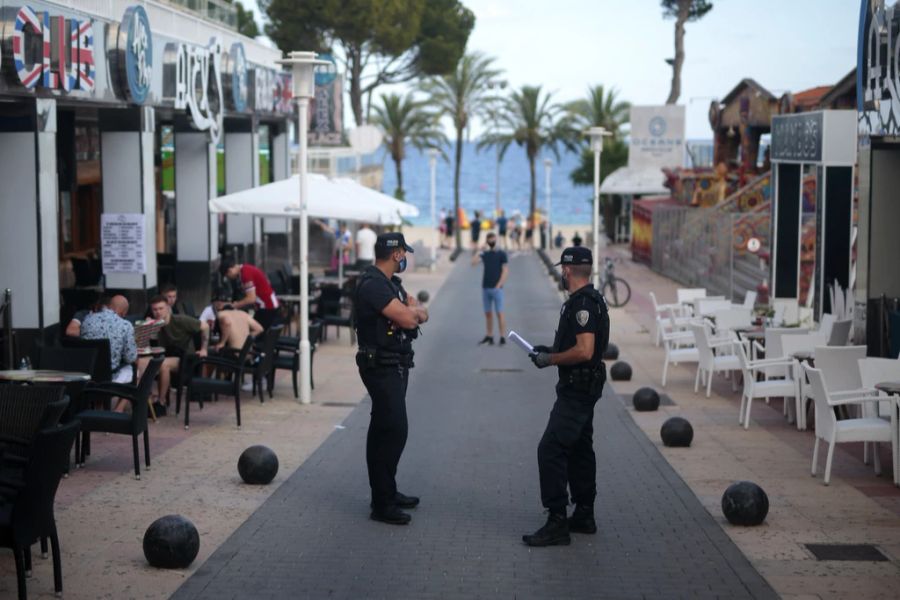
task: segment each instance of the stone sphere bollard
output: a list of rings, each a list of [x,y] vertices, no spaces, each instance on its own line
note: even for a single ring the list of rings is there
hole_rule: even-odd
[[[262,445],[255,445],[246,449],[241,455],[238,462],[238,472],[243,481],[248,484],[259,485],[264,485],[270,483],[277,474],[279,465],[277,455],[269,448]]]
[[[647,387],[642,387],[635,392],[632,399],[635,410],[641,412],[656,411],[660,404],[660,398],[658,393],[653,388]]]
[[[619,356],[619,349],[617,345],[613,343],[608,343],[607,347],[602,356],[603,360],[617,360]]]
[[[693,429],[690,423],[684,418],[675,416],[670,418],[665,421],[661,428],[660,434],[664,445],[668,447],[689,447],[693,438]]]
[[[430,298],[428,291],[424,290],[420,290],[417,295],[417,299],[419,303],[424,304],[428,302]]]
[[[626,362],[620,361],[613,364],[610,370],[610,375],[613,381],[629,381],[632,376],[632,367]]]
[[[180,515],[168,515],[155,520],[146,531],[143,538],[143,550],[145,557],[152,567],[167,569],[179,569],[188,567],[196,557],[199,551],[200,542],[198,531],[191,521]]]
[[[722,509],[725,517],[732,525],[753,526],[761,524],[764,520],[768,512],[769,506],[768,498],[764,490],[755,483],[746,481],[740,481],[728,486],[722,498]]]

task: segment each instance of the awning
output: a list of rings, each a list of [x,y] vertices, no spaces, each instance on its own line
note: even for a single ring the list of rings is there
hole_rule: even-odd
[[[600,189],[601,194],[637,195],[656,194],[665,194],[669,192],[663,184],[665,177],[662,171],[657,167],[621,167],[606,177],[602,183]]]
[[[364,222],[380,225],[400,225],[404,219],[419,216],[419,210],[414,206],[363,186],[349,179],[331,179],[319,174],[308,174],[308,213],[311,218]],[[298,218],[300,210],[299,199],[299,174],[286,179],[267,184],[251,189],[210,199],[209,208],[212,213],[247,214],[262,217],[275,217]]]

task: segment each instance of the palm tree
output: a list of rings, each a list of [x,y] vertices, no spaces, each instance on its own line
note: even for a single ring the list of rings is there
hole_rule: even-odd
[[[456,135],[455,146],[454,177],[454,215],[458,215],[460,206],[460,182],[463,136],[473,117],[481,115],[486,107],[490,103],[494,88],[499,84],[500,71],[493,67],[494,59],[479,53],[465,53],[452,73],[444,76],[429,78],[422,83],[422,90],[429,95],[429,103],[450,117]],[[462,238],[460,228],[456,227],[456,249],[462,249]]]
[[[618,91],[614,88],[606,90],[603,85],[596,85],[587,89],[587,94],[584,98],[567,103],[565,107],[571,116],[574,126],[582,132],[590,127],[601,126],[611,133],[613,139],[620,139],[622,132],[622,128],[629,120],[630,103],[618,100]]]
[[[566,104],[567,118],[573,133],[573,137],[581,142],[581,158],[579,166],[569,174],[573,183],[584,185],[593,185],[593,155],[584,133],[589,127],[602,126],[613,135],[604,139],[604,158],[601,168],[601,181],[610,173],[627,163],[628,147],[622,140],[624,126],[630,121],[630,102],[618,100],[618,91],[613,88],[606,90],[603,85],[596,85],[587,89],[587,95],[583,98]]]
[[[393,93],[387,95],[381,94],[381,105],[374,107],[375,113],[374,123],[382,129],[384,134],[384,143],[395,165],[397,181],[395,197],[404,199],[402,163],[406,156],[406,145],[409,144],[418,149],[436,148],[444,155],[443,147],[449,142],[439,125],[440,114],[426,109],[426,103],[415,99],[412,94],[401,96]]]
[[[551,93],[543,93],[540,86],[526,86],[514,91],[504,102],[497,130],[484,135],[479,142],[479,147],[498,146],[501,159],[513,142],[524,149],[529,163],[530,183],[530,207],[529,214],[533,216],[536,210],[536,159],[543,149],[548,149],[558,158],[558,146],[574,147],[571,125],[562,115],[561,107],[552,103]]]

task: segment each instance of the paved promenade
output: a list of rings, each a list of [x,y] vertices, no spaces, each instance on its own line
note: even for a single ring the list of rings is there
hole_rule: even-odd
[[[417,347],[417,358],[408,396],[410,437],[397,477],[402,491],[423,497],[409,527],[395,527],[370,521],[363,449],[370,405],[366,399],[267,501],[182,585],[174,598],[504,598],[775,597],[769,587],[633,421],[610,388],[597,407],[594,443],[599,462],[598,536],[573,535],[572,546],[540,549],[525,548],[519,537],[544,522],[537,482],[536,447],[550,409],[555,372],[535,369],[518,347],[476,347],[483,332],[479,287],[480,269],[456,265],[431,309],[433,317]],[[513,256],[507,292],[508,325],[536,343],[550,341],[561,303],[534,255]],[[356,377],[355,368],[348,362],[347,377]]]

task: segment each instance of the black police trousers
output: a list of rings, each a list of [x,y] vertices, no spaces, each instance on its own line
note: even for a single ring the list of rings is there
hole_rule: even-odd
[[[583,392],[578,392],[558,383],[556,388],[557,398],[552,410],[544,433],[538,447],[538,458],[541,494],[543,506],[552,512],[562,513],[569,502],[568,486],[574,502],[579,505],[592,506],[596,495],[596,460],[592,441],[594,408],[598,398]]]
[[[371,418],[367,437],[366,456],[373,506],[377,509],[383,509],[394,504],[397,491],[395,478],[398,464],[407,440],[408,426],[405,400],[409,374],[409,368],[397,365],[360,369],[360,375],[372,402]]]

